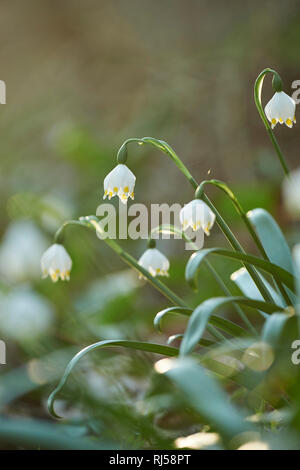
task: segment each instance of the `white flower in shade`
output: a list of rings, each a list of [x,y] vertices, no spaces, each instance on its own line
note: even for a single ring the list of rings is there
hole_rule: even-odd
[[[11,223],[5,233],[0,248],[0,274],[6,279],[13,282],[23,282],[27,280],[37,278],[40,274],[40,260],[43,253],[47,247],[47,241],[38,228],[34,223],[28,220],[18,220]]]
[[[195,199],[190,202],[183,207],[180,212],[180,221],[182,225],[183,230],[185,230],[190,226],[194,232],[195,231],[201,228],[207,236],[209,234],[215,220],[215,214],[211,210],[206,203],[199,199]]]
[[[283,202],[286,209],[290,216],[295,219],[300,219],[300,167],[290,173],[290,176],[285,178],[283,182],[282,187]]]
[[[265,107],[265,113],[267,117],[271,124],[272,128],[274,128],[278,122],[281,124],[285,123],[290,129],[296,121],[295,116],[295,110],[296,104],[294,100],[284,92],[282,91],[280,92],[275,92],[274,96],[270,100]]]
[[[128,198],[134,199],[134,189],[136,177],[131,171],[125,164],[119,164],[104,178],[104,193],[103,200],[108,196],[109,201],[113,196],[118,195],[120,199],[123,203],[127,202]]]
[[[70,280],[70,273],[72,265],[72,261],[69,255],[65,249],[61,244],[56,243],[49,247],[43,255],[41,261],[41,266],[43,278],[44,277],[50,276],[53,282],[56,282],[59,278],[63,280]]]
[[[140,266],[149,271],[152,276],[168,276],[169,274],[168,272],[170,265],[169,261],[166,256],[161,253],[158,249],[154,248],[148,248],[145,252],[140,258],[138,262]]]

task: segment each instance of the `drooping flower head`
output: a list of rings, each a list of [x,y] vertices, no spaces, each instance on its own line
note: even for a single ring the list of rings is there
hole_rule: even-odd
[[[193,231],[195,231],[201,228],[207,236],[209,234],[215,220],[215,214],[211,210],[206,203],[199,199],[194,199],[183,207],[180,212],[180,221],[182,225],[183,230],[187,230],[188,227],[191,227]]]
[[[283,182],[282,187],[283,202],[286,209],[289,214],[293,219],[298,220],[300,219],[300,167],[290,173],[289,177],[286,177]]]
[[[57,282],[59,278],[62,280],[70,280],[70,273],[72,265],[72,261],[69,255],[63,246],[59,243],[55,243],[48,248],[43,255],[41,260],[41,264],[42,274],[44,278],[50,276],[53,282]]]
[[[140,258],[138,262],[140,266],[149,271],[152,276],[168,276],[169,274],[168,272],[170,265],[169,261],[166,256],[161,253],[158,249],[154,248],[148,248]]]
[[[104,193],[103,200],[108,196],[109,201],[113,196],[118,195],[120,199],[123,203],[127,203],[128,198],[134,199],[134,189],[136,177],[131,171],[125,164],[119,164],[104,178]]]
[[[293,123],[296,123],[295,113],[295,109],[296,105],[295,101],[283,91],[275,92],[274,95],[265,107],[265,113],[267,117],[271,124],[271,127],[274,128],[278,122],[281,124],[285,123],[289,128],[293,127]]]

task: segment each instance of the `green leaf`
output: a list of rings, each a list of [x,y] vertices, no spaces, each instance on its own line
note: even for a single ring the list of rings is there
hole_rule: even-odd
[[[292,274],[279,266],[254,256],[239,252],[235,252],[218,248],[211,248],[198,251],[191,256],[186,266],[185,276],[187,281],[193,288],[197,289],[196,278],[197,271],[201,263],[207,255],[212,254],[239,260],[245,263],[251,264],[267,272],[288,286],[292,290],[294,290],[294,278]]]
[[[259,208],[247,212],[247,216],[254,227],[259,237],[268,257],[271,262],[291,273],[293,273],[293,266],[291,252],[283,234],[277,223],[274,219],[266,210]]]
[[[183,356],[191,353],[201,338],[212,314],[221,307],[234,302],[263,311],[270,314],[270,313],[283,311],[283,308],[272,303],[258,301],[244,297],[215,297],[207,300],[200,304],[193,312],[189,320],[187,328],[182,342],[180,348],[180,355]]]
[[[165,316],[170,313],[175,314],[181,314],[186,316],[190,316],[191,315],[193,310],[191,308],[175,307],[171,307],[163,310],[159,312],[155,315],[154,322],[154,327],[160,331],[161,333],[162,329],[162,321]]]
[[[1,417],[0,426],[0,437],[2,442],[11,443],[20,446],[24,446],[35,449],[72,450],[90,450],[113,449],[117,449],[117,444],[106,441],[101,442],[89,439],[87,436],[82,438],[71,436],[67,433],[67,426],[49,423],[41,420],[25,418],[7,418]]]
[[[221,433],[224,438],[229,439],[236,435],[254,428],[254,426],[247,422],[243,413],[231,404],[229,398],[220,387],[216,381],[198,364],[190,358],[176,360],[172,360],[168,369],[166,370],[165,374],[181,391],[187,404],[204,418],[208,424]]]
[[[57,418],[61,417],[55,413],[54,408],[54,403],[56,396],[61,390],[66,382],[70,374],[80,359],[91,351],[105,347],[114,347],[118,346],[132,349],[146,351],[162,355],[171,356],[177,356],[179,351],[175,348],[163,345],[153,343],[133,341],[129,340],[106,340],[91,344],[80,351],[74,356],[68,364],[62,377],[58,385],[55,389],[50,395],[48,399],[48,409],[51,415]]]
[[[227,333],[233,336],[248,336],[248,332],[243,328],[235,323],[222,317],[217,316],[212,314],[209,319],[209,323],[217,327]],[[190,317],[194,311],[190,308],[175,307],[171,307],[163,310],[157,313],[154,319],[154,326],[161,332],[162,321],[165,316],[169,314],[181,314]]]
[[[264,300],[259,290],[253,281],[247,270],[244,267],[235,272],[231,274],[231,279],[239,288],[244,295],[250,298],[257,300]],[[280,296],[266,279],[259,273],[260,278],[265,285],[267,289],[270,293],[275,302],[282,307],[285,306]],[[262,312],[260,313],[267,319],[267,315]]]
[[[274,347],[277,346],[279,340],[282,332],[287,321],[291,317],[284,313],[274,313],[267,319],[264,325],[262,332],[262,340]]]
[[[30,362],[1,374],[0,401],[0,408],[2,409],[14,401],[19,399],[26,394],[31,393],[38,388],[42,387],[42,384],[51,383],[55,380],[58,380],[63,371],[61,368],[61,363],[70,360],[77,350],[73,346],[62,349],[59,349],[51,353],[41,357],[35,361],[36,370],[43,371],[43,380],[41,381],[33,380],[30,367]]]
[[[208,347],[213,346],[217,344],[215,341],[207,340],[209,339],[202,338],[199,343],[200,345],[204,347]],[[167,343],[168,345],[172,344],[175,340],[180,339],[182,339],[184,335],[182,334],[175,334],[173,335],[172,335],[168,338]]]

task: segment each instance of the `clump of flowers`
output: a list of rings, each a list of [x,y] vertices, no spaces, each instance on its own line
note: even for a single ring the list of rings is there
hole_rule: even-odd
[[[231,249],[215,247],[196,249],[186,264],[185,277],[188,284],[196,290],[200,287],[202,300],[196,306],[181,298],[157,277],[168,276],[170,264],[166,256],[157,249],[151,233],[146,251],[137,261],[113,239],[102,237],[103,242],[156,288],[172,305],[157,313],[154,320],[154,326],[161,330],[161,321],[167,315],[183,315],[188,319],[186,328],[169,337],[166,344],[120,339],[100,341],[84,348],[70,361],[60,382],[49,398],[48,407],[51,414],[55,417],[54,401],[78,361],[92,350],[108,346],[116,346],[150,352],[166,357],[155,364],[154,373],[164,374],[176,388],[176,394],[181,395],[180,410],[183,403],[201,419],[200,426],[206,425],[218,436],[205,436],[206,432],[197,433],[197,449],[205,439],[223,446],[243,448],[243,440],[252,439],[258,449],[263,441],[263,448],[273,445],[273,429],[281,442],[282,434],[289,442],[290,430],[284,435],[285,429],[293,421],[292,433],[296,430],[294,442],[299,442],[300,426],[297,421],[299,402],[295,368],[291,370],[291,346],[296,349],[300,314],[299,245],[294,249],[294,257],[277,223],[265,209],[254,209],[246,213],[235,194],[226,183],[214,179],[198,183],[172,148],[164,141],[150,137],[128,139],[121,147],[117,156],[118,165],[104,179],[104,198],[118,196],[124,204],[133,196],[135,177],[127,165],[127,147],[130,143],[147,144],[166,155],[172,160],[194,189],[194,198],[180,211],[181,233],[187,241],[186,231],[190,226],[194,232],[201,229],[208,236],[216,221]],[[265,68],[257,78],[254,89],[255,103],[285,173],[289,176],[289,169],[272,130],[278,122],[291,127],[295,121],[295,102],[282,91],[282,82],[277,72]],[[42,271],[45,276],[50,275],[53,281],[69,278],[72,262],[67,252],[59,242],[62,230],[69,224],[78,224],[102,235],[101,221],[96,216],[87,216],[64,224],[55,238],[55,243],[42,256]],[[211,184],[229,198],[258,254],[248,254],[221,214],[204,191],[205,184]],[[232,274],[231,279],[239,289],[240,295],[233,295],[229,279],[223,279],[211,261],[206,258],[212,256],[242,264],[242,268]],[[209,270],[223,295],[206,298],[203,283],[198,282],[198,274],[202,275],[202,264]],[[263,110],[261,99],[263,80],[269,72],[273,75],[274,96]],[[168,396],[164,403],[174,404],[174,395],[171,400]],[[300,364],[300,359],[294,354],[293,364]],[[275,420],[272,414],[275,409],[281,418]],[[178,228],[169,226],[170,233],[175,234]],[[180,342],[179,347],[169,346],[175,340]],[[240,409],[241,401],[246,411]],[[229,397],[230,389],[235,392]]]
[[[108,196],[109,201],[112,197],[117,195],[121,201],[125,204],[130,196],[133,201],[134,197],[134,189],[136,178],[129,168],[124,164],[119,164],[104,178],[104,193],[103,200]]]

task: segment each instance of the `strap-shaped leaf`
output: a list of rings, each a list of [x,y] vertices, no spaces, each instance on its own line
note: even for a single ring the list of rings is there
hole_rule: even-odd
[[[160,331],[161,333],[162,329],[162,321],[165,316],[172,313],[173,314],[181,314],[186,316],[190,316],[192,313],[194,311],[190,308],[175,307],[171,307],[163,310],[159,312],[155,315],[154,322],[154,327]]]
[[[177,388],[182,392],[184,399],[189,406],[196,411],[215,429],[226,439],[229,439],[236,435],[249,430],[254,429],[253,425],[245,420],[243,413],[231,403],[228,397],[218,384],[200,365],[190,358],[169,361],[171,362],[165,373],[172,382],[176,384]]]
[[[293,273],[293,268],[291,252],[284,236],[280,228],[274,219],[266,210],[259,208],[247,212],[247,216],[251,223],[252,223],[270,261],[291,273]]]
[[[118,443],[100,439],[100,440],[87,437],[80,437],[77,435],[70,435],[70,426],[59,425],[55,423],[50,423],[45,420],[37,419],[31,419],[28,417],[20,418],[6,417],[2,416],[0,423],[0,440],[15,446],[28,447],[35,449],[72,450],[99,450],[118,449]]]
[[[201,263],[207,255],[212,254],[238,260],[255,266],[267,272],[272,275],[277,279],[282,282],[292,290],[294,290],[294,278],[292,274],[279,266],[265,260],[252,255],[244,254],[246,253],[235,252],[218,248],[210,248],[198,251],[191,256],[186,266],[185,275],[187,281],[193,288],[197,289],[196,277],[197,271]]]
[[[215,341],[207,340],[209,339],[202,338],[198,344],[204,347],[208,347],[213,346],[217,344]],[[172,344],[175,340],[183,338],[184,334],[175,334],[173,335],[172,335],[168,338],[167,343],[168,345]]]
[[[249,336],[249,333],[243,328],[237,324],[229,320],[219,316],[215,315],[211,315],[209,319],[210,324],[217,327],[230,335],[239,337],[242,336]],[[171,314],[181,314],[190,317],[194,311],[190,308],[175,307],[171,307],[163,310],[157,313],[154,319],[154,326],[161,332],[162,321],[165,316]]]
[[[54,403],[56,396],[61,390],[66,382],[69,376],[73,369],[81,358],[90,352],[94,350],[106,347],[114,347],[118,346],[132,349],[145,351],[167,356],[178,356],[179,349],[168,346],[152,343],[135,341],[127,340],[106,340],[91,344],[80,351],[74,356],[68,364],[62,377],[58,385],[55,389],[50,395],[48,399],[48,409],[51,415],[57,418],[61,418],[54,410]]]
[[[274,304],[255,300],[244,297],[215,297],[207,300],[200,304],[193,312],[189,320],[187,328],[182,342],[180,348],[180,355],[183,356],[191,353],[201,338],[206,328],[208,322],[212,314],[221,307],[234,302],[263,311],[266,313],[270,314],[274,312],[278,312],[283,311],[283,308]]]
[[[289,319],[289,315],[282,313],[274,313],[267,319],[264,325],[262,332],[262,340],[274,347],[277,345],[281,334],[288,319]]]
[[[231,279],[238,287],[245,296],[257,300],[264,300],[260,292],[248,272],[244,267],[235,272],[231,274]],[[282,307],[285,306],[280,296],[267,280],[259,273],[259,275],[274,300],[274,302]],[[267,318],[267,315],[263,312],[261,312],[264,317]]]

